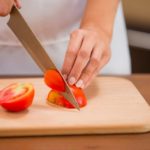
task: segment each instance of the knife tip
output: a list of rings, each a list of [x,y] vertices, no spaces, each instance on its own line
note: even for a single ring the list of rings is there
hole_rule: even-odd
[[[80,107],[76,107],[77,110],[80,111]]]
[[[80,108],[78,102],[77,104],[77,100],[76,102],[75,100],[73,104],[75,108],[79,111],[80,111]]]

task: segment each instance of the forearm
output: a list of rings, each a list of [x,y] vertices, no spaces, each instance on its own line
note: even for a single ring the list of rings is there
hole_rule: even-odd
[[[113,28],[114,20],[118,4],[118,0],[87,0],[87,4],[85,10],[84,15],[82,19],[81,26],[81,28],[93,29],[93,28],[98,30],[102,30],[110,37],[111,37]]]

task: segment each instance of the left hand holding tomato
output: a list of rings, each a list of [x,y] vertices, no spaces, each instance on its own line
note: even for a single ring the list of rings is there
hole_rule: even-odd
[[[70,85],[76,84],[75,85],[80,88],[84,88],[88,86],[92,80],[98,73],[103,66],[109,61],[110,57],[110,51],[109,44],[110,40],[108,35],[104,31],[93,28],[85,28],[84,26],[84,28],[76,30],[71,34],[69,43],[64,62],[62,70],[62,73],[67,80]]]

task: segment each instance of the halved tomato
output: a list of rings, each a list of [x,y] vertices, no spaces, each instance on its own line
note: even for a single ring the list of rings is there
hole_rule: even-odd
[[[7,110],[10,111],[16,112],[21,111],[29,107],[32,103],[34,96],[34,89],[32,85],[33,84],[27,83],[16,83],[12,84],[5,88],[0,91],[0,105]]]
[[[54,69],[50,69],[52,70],[47,70],[44,75],[44,80],[47,85],[48,86],[53,89],[59,91],[65,91],[65,84],[63,80],[63,79],[58,71]]]
[[[61,106],[68,108],[74,108],[74,106],[62,95],[61,94],[61,93],[55,90],[51,90],[48,95],[47,100],[48,102]],[[84,107],[87,103],[86,97],[85,96],[82,90],[83,89],[78,88],[75,86],[70,86],[71,89],[79,105],[79,107]]]

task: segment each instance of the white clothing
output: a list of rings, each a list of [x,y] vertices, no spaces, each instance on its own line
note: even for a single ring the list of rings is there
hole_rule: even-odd
[[[45,48],[47,52],[59,69],[61,68],[64,60],[64,56],[66,51],[70,33],[75,29],[79,28],[80,21],[82,17],[86,2],[86,0],[41,0],[22,0],[22,7],[21,12],[26,20],[33,31],[37,36]],[[7,26],[6,24],[10,16],[4,18],[0,18],[0,75],[38,75],[42,73],[38,67],[20,43],[12,32]],[[118,11],[116,16],[113,37],[111,45],[112,51],[112,57],[109,63],[103,68],[101,72],[107,74],[130,74],[130,61],[128,45],[124,21],[121,4],[118,6]]]

